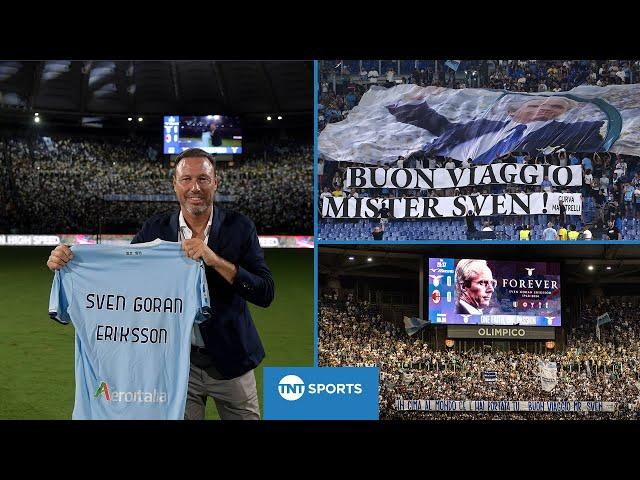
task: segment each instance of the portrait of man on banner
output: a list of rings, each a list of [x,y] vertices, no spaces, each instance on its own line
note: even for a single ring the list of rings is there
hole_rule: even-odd
[[[426,92],[412,94],[399,102],[385,106],[398,122],[409,124],[426,130],[437,137],[422,148],[428,155],[445,156],[460,160],[471,158],[474,165],[488,164],[498,158],[511,152],[525,152],[536,155],[549,147],[564,148],[569,151],[591,152],[604,150],[613,143],[608,132],[609,118],[599,105],[588,101],[580,101],[565,95],[532,95],[505,93],[483,114],[466,120],[452,121],[437,111],[449,107],[445,102],[436,107],[428,104]]]

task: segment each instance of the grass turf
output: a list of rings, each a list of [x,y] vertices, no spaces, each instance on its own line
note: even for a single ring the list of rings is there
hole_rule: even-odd
[[[63,326],[48,318],[48,301],[53,276],[45,264],[51,248],[33,247],[0,247],[0,402],[0,419],[70,419],[73,408],[75,388],[74,369],[74,330],[72,326]],[[251,305],[251,312],[266,350],[266,357],[256,371],[257,386],[262,410],[262,367],[267,366],[313,366],[313,249],[267,249],[264,255],[274,277],[276,295],[273,304],[266,309]],[[208,399],[205,418],[214,419],[218,416],[213,400]]]

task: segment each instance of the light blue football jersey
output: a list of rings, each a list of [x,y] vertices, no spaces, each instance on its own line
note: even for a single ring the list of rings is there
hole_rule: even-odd
[[[183,419],[189,378],[191,334],[194,322],[200,323],[209,317],[209,295],[203,263],[188,258],[178,242],[157,241],[124,246],[80,245],[72,247],[74,257],[63,269],[56,270],[50,295],[49,316],[63,324],[73,323],[75,330],[75,370],[76,390],[72,419]]]

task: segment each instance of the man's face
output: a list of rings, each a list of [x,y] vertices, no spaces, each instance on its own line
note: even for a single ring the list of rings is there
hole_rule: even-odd
[[[182,210],[197,216],[208,212],[208,209],[212,206],[217,184],[215,177],[214,169],[210,161],[204,157],[184,158],[178,165],[173,182],[176,195]]]
[[[544,99],[541,98],[528,101],[521,106],[512,114],[512,118],[519,123],[529,123],[535,121],[549,121],[554,119],[568,111],[570,107],[568,102],[564,98],[549,97]]]
[[[469,288],[463,285],[462,288],[461,299],[467,303],[477,308],[488,307],[491,300],[492,293],[494,292],[496,283],[493,278],[491,270],[487,266],[483,266],[478,269],[471,272],[471,282]]]

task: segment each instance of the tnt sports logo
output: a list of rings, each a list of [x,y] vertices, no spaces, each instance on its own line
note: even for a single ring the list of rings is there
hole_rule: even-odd
[[[360,366],[348,367],[264,367],[264,418],[271,420],[357,420],[379,419],[378,397],[380,368],[374,366],[357,364]]]
[[[278,387],[278,391],[281,397],[288,401],[295,401],[300,399],[306,391],[308,395],[320,395],[324,393],[331,395],[359,395],[363,393],[362,383],[312,383],[306,388],[303,380],[299,377],[295,375],[287,375],[280,380]]]
[[[301,398],[304,393],[305,389],[305,385],[302,379],[295,375],[287,375],[281,379],[278,385],[278,391],[281,397],[286,400],[291,401],[295,401]]]

